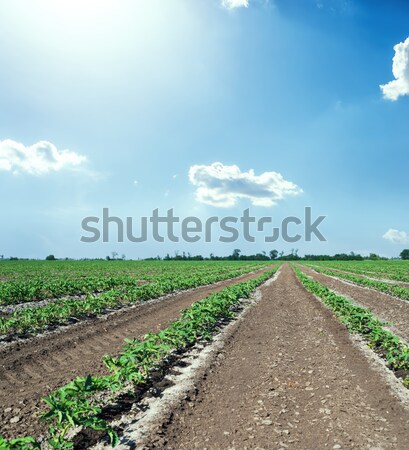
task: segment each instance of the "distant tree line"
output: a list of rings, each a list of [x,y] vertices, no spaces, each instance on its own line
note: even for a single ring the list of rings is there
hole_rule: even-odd
[[[205,257],[202,255],[192,255],[183,251],[181,255],[176,251],[173,257],[168,253],[162,260],[242,260],[270,260],[283,261],[306,260],[314,261],[337,260],[353,261],[374,260],[386,260],[389,258],[382,257],[374,253],[370,253],[369,256],[363,256],[354,252],[346,253],[341,253],[333,255],[319,255],[307,254],[301,258],[298,254],[298,249],[292,249],[289,254],[285,254],[283,251],[271,250],[268,254],[264,251],[260,253],[246,255],[242,253],[240,249],[235,249],[231,255],[223,256],[215,256],[212,252],[209,257]],[[408,252],[407,258],[404,258],[401,252],[400,259],[409,259],[409,249]],[[148,260],[152,260],[156,259],[161,260],[160,255],[155,258],[147,258]]]
[[[298,249],[293,249],[287,254],[283,251],[271,250],[268,254],[264,251],[258,253],[246,255],[242,253],[240,249],[234,249],[231,255],[224,256],[217,256],[212,253],[207,257],[200,254],[194,255],[188,252],[183,252],[180,254],[177,250],[172,257],[169,253],[164,257],[159,256],[146,258],[140,258],[146,260],[183,261],[222,260],[253,261],[269,261],[267,260],[284,261],[304,260],[313,261],[329,261],[334,260],[341,261],[386,260],[389,258],[382,257],[374,253],[370,253],[369,256],[363,256],[360,254],[352,252],[348,253],[340,253],[333,255],[307,254],[301,258],[298,254]],[[105,258],[108,261],[122,261],[127,259],[123,253],[120,257],[117,252],[113,251],[110,255]],[[7,258],[2,254],[0,254],[0,261],[35,260],[35,259],[12,257]],[[394,259],[409,260],[409,249],[405,249],[400,253],[399,258],[391,258]],[[50,261],[58,260],[53,254],[46,256],[45,260]],[[104,260],[101,258],[83,258],[80,260]],[[74,260],[71,258],[61,258],[61,260]]]

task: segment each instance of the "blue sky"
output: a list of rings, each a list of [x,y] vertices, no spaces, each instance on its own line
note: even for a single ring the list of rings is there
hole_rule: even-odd
[[[405,1],[345,0],[161,0],[113,1],[45,0],[19,1],[5,0],[0,3],[0,121],[0,183],[3,219],[0,223],[0,255],[42,258],[51,253],[59,257],[103,257],[113,250],[132,258],[175,252],[226,254],[239,247],[244,252],[299,249],[299,253],[374,252],[393,257],[409,246],[409,224],[407,174],[409,163],[409,137],[407,130],[409,107],[409,4]],[[303,216],[305,206],[312,206],[313,216],[327,215],[320,229],[328,241],[265,244],[261,238],[251,244],[240,240],[235,243],[155,243],[81,242],[81,220],[88,216],[101,217],[103,207],[120,218],[149,216],[156,207],[163,213],[171,207],[179,217],[239,216],[247,207],[255,217],[270,216],[276,226],[287,216]]]

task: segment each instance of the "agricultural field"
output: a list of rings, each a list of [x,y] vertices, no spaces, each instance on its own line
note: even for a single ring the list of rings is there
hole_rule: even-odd
[[[409,284],[409,264],[404,261],[295,261],[291,262],[269,261],[5,261],[0,264],[0,449],[63,449],[142,448],[146,449],[309,448],[406,448],[409,441]]]
[[[402,282],[409,282],[409,261],[405,260],[388,260],[372,261],[369,260],[365,261],[316,261],[309,263],[312,265],[324,268],[343,271],[375,278],[382,278]]]
[[[0,231],[0,450],[409,450],[409,212],[406,208],[409,144],[409,1],[329,0],[0,0],[0,180],[3,216]]]
[[[61,262],[20,262],[5,264],[0,273],[3,279],[0,285],[0,334],[20,334],[44,330],[52,326],[61,325],[69,321],[77,321],[86,316],[102,314],[107,311],[136,303],[140,301],[156,298],[180,290],[192,288],[239,276],[254,270],[257,264],[253,263],[220,264],[216,263],[201,264],[192,262],[186,270],[186,264],[173,262],[162,264],[156,262],[148,263],[115,261],[111,262],[83,263]]]

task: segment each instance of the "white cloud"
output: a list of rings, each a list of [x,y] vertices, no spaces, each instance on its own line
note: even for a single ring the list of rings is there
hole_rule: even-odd
[[[41,141],[33,145],[27,147],[24,145],[13,140],[7,139],[0,142],[0,170],[6,171],[10,171],[16,174],[22,172],[34,175],[42,175],[52,171],[58,171],[67,168],[74,168],[80,166],[86,161],[86,157],[69,150],[59,150],[52,143],[45,141]]]
[[[236,165],[226,166],[219,162],[216,162],[210,165],[195,165],[189,168],[189,179],[191,183],[197,187],[196,192],[196,198],[199,202],[218,207],[230,207],[235,205],[238,199],[244,198],[249,199],[254,206],[272,207],[279,201],[286,197],[300,195],[303,191],[296,184],[285,180],[281,174],[276,172],[265,172],[257,176],[252,169],[247,172],[241,172],[240,168]]]
[[[247,8],[249,5],[249,0],[222,0],[221,5],[222,3],[222,6],[228,9],[231,9],[243,7]]]
[[[409,244],[409,235],[404,231],[399,231],[395,229],[389,229],[382,237],[387,240],[388,240],[393,243],[405,244]]]
[[[384,85],[379,85],[385,98],[389,100],[396,101],[400,96],[409,95],[409,37],[404,41],[394,46],[395,53],[393,60],[392,71],[395,78],[396,79]]]

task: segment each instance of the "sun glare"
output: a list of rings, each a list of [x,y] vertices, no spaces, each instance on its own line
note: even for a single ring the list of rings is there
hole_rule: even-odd
[[[100,20],[102,18],[107,18],[118,9],[118,4],[111,0],[44,0],[39,2],[35,2],[42,11],[46,17],[51,17],[60,20],[68,21],[74,24],[84,22],[92,22]]]

